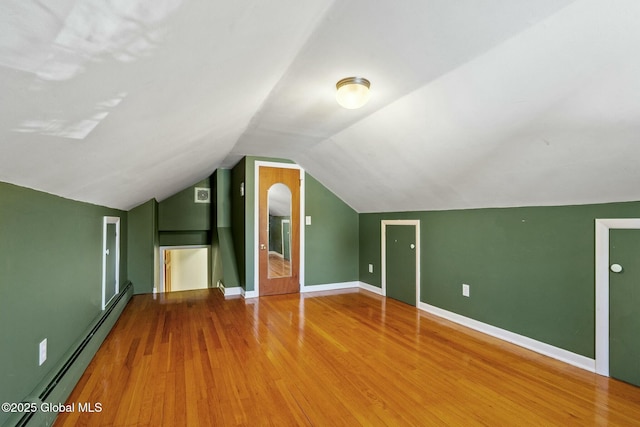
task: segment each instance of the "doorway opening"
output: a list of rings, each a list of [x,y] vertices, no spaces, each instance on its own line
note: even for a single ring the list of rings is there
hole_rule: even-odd
[[[119,292],[119,276],[120,254],[120,217],[115,217],[105,216],[103,219],[103,249],[102,261],[103,265],[101,309],[104,310],[109,303]]]
[[[211,259],[209,246],[170,246],[170,247],[160,247],[160,256],[162,260],[160,285],[158,293],[185,291],[189,290],[204,289],[211,287]]]

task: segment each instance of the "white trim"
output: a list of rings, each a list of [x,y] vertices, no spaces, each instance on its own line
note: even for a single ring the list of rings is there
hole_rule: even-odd
[[[230,296],[237,296],[242,294],[243,289],[239,286],[235,287],[224,287],[221,289],[225,297]]]
[[[420,273],[421,269],[420,256],[420,220],[381,220],[381,273],[382,293],[383,297],[387,295],[386,290],[386,225],[398,225],[415,226],[416,264],[416,308],[421,301],[420,296]]]
[[[599,375],[609,376],[609,229],[640,229],[640,219],[634,218],[626,218],[624,219],[595,219],[595,295],[596,299],[595,306],[596,325],[595,336],[596,351],[595,370]]]
[[[595,360],[533,339],[457,314],[422,302],[419,305],[419,309],[475,330],[522,347],[586,370],[591,372],[595,372]]]
[[[359,282],[359,288],[374,293],[378,295],[383,295],[382,290],[380,287],[375,286],[368,284],[364,282]]]
[[[102,261],[102,290],[101,309],[104,310],[110,301],[120,292],[119,285],[120,263],[120,217],[103,216],[103,244],[102,248],[103,252]],[[115,224],[116,229],[115,256],[115,294],[106,302],[106,262],[107,240],[107,224]]]
[[[240,291],[243,298],[246,299],[257,298],[259,295],[257,291],[246,291],[242,288],[240,288]]]
[[[302,287],[300,291],[302,293],[325,291],[337,290],[346,289],[359,288],[359,283],[361,282],[355,281],[350,282],[345,282],[324,284],[314,285],[307,285]]]
[[[271,167],[285,169],[298,169],[300,173],[300,237],[299,253],[300,258],[299,263],[299,274],[300,290],[304,285],[305,235],[305,172],[303,168],[296,164],[256,160],[254,164],[254,291],[247,292],[247,295],[252,295],[259,296],[259,187],[259,167]],[[245,296],[245,298],[253,298],[253,296]]]
[[[165,290],[165,279],[164,256],[164,252],[167,250],[194,249],[200,249],[204,248],[209,250],[209,258],[211,255],[211,245],[177,245],[175,246],[160,246],[158,251],[160,260],[159,265],[160,287],[154,287],[153,293],[163,293]],[[211,281],[211,271],[208,271],[208,280]],[[207,269],[209,270],[212,268],[209,263]]]

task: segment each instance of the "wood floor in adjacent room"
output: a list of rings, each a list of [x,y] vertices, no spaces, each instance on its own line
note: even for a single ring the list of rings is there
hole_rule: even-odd
[[[640,425],[640,388],[581,370],[435,317],[404,304],[363,291],[353,291],[225,300],[216,289],[167,294],[163,296],[135,295],[67,401],[102,403],[102,413],[67,413],[58,418],[56,426],[188,426],[283,425],[348,426],[363,425],[488,425],[492,426],[589,425]]]

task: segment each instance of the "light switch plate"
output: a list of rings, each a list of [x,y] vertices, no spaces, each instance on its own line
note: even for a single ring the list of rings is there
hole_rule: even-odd
[[[373,264],[370,264],[369,263],[368,268],[369,273],[373,273]]]
[[[306,216],[305,219],[305,224],[307,225],[311,225],[311,216]]]

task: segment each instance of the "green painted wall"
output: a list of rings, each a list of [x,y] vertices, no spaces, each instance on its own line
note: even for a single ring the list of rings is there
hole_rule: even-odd
[[[358,265],[359,273],[359,280],[368,284],[381,288],[382,285],[380,273],[381,263],[381,243],[380,245],[381,234],[379,229],[381,219],[399,219],[396,216],[401,214],[359,214],[359,231],[358,235],[359,249],[359,261]],[[373,264],[374,268],[373,273],[368,273],[368,264]]]
[[[211,232],[210,244],[211,250],[211,285],[217,288],[219,284],[223,279],[222,253],[221,254],[219,237],[217,231],[217,216],[218,195],[217,182],[219,173],[217,169],[210,177],[212,204],[210,211],[210,223],[216,226],[214,228]]]
[[[220,250],[220,245],[218,237],[218,233],[212,233],[211,246],[211,283],[213,287],[217,287],[219,281],[223,281],[222,260]]]
[[[335,283],[358,280],[358,214],[311,176],[306,173],[305,180],[306,215],[312,215],[312,225],[305,228],[305,284],[310,285]],[[245,193],[244,202],[236,199],[233,203],[233,221],[244,220],[244,238],[241,242],[244,246],[244,259],[239,268],[245,275],[243,283],[248,291],[254,290],[254,255],[255,161],[267,161],[292,164],[289,160],[246,156],[244,163],[234,166],[234,174],[232,195],[239,194],[240,179],[244,170]],[[241,236],[237,234],[233,237],[238,240]]]
[[[125,284],[127,277],[127,212],[74,201],[5,183],[0,183],[0,344],[0,402],[19,402],[31,393],[46,376],[62,362],[63,357],[80,338],[91,323],[101,315],[102,251],[103,216],[117,216],[121,218],[121,236],[120,283]],[[38,366],[38,345],[45,337],[48,341],[48,359],[42,366]],[[0,425],[6,421],[8,414],[0,412]]]
[[[158,220],[159,242],[161,246],[210,245],[212,227],[211,217],[212,203],[194,203],[195,187],[211,188],[211,180],[208,178],[195,184],[158,203]],[[213,201],[213,188],[211,195]]]
[[[210,179],[206,179],[194,184],[170,197],[158,203],[158,229],[160,232],[167,231],[202,231],[211,229],[210,215],[211,203],[195,203],[194,198],[194,189],[198,187],[211,188]]]
[[[640,202],[576,206],[538,207],[422,212],[361,214],[359,232],[360,254],[360,280],[375,286],[381,286],[380,267],[380,220],[385,219],[421,219],[421,301],[588,357],[594,358],[595,333],[594,220],[598,218],[640,217]],[[471,284],[471,298],[462,297],[461,283]],[[367,273],[368,263],[374,264],[374,274]]]
[[[240,282],[231,225],[232,217],[231,184],[231,170],[225,169],[219,169],[215,171],[216,195],[216,209],[217,239],[218,239],[222,281],[225,287],[236,287],[240,286]]]
[[[231,227],[231,170],[227,169],[219,169],[215,171],[216,179],[216,223],[217,227]]]
[[[225,287],[236,287],[240,286],[238,270],[234,254],[233,239],[231,227],[220,227],[218,230],[218,235],[222,268],[222,281]]]
[[[153,199],[132,209],[128,212],[129,224],[129,233],[128,237],[129,253],[129,278],[132,282],[134,286],[134,292],[137,294],[152,293],[154,286],[157,282],[157,277],[159,269],[158,252],[157,211],[158,203]]]
[[[174,246],[197,245],[210,245],[211,233],[210,231],[165,231],[158,233],[160,246]]]
[[[358,236],[359,232],[359,214],[310,175],[306,173],[305,180],[305,216],[311,216],[311,225],[305,225],[305,285],[311,285],[355,281],[359,280],[358,264],[359,254]]]
[[[245,221],[246,205],[245,201],[246,195],[241,195],[241,186],[245,185],[246,177],[246,158],[244,158],[233,167],[231,171],[231,220],[232,236],[238,273],[239,285],[246,290],[246,250],[245,246],[246,238],[246,219]]]

